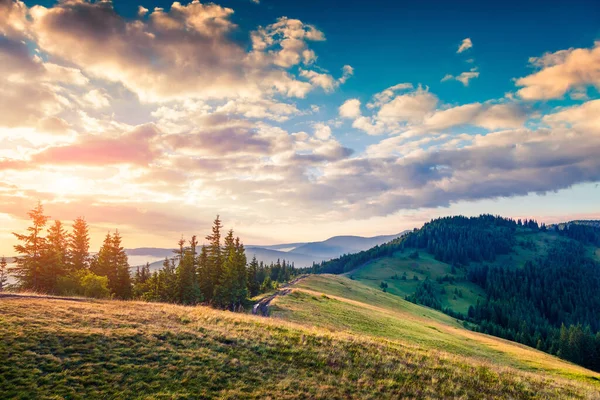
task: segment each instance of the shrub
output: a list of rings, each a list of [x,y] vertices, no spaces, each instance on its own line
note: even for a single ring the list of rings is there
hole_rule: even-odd
[[[99,276],[89,271],[79,271],[69,275],[59,277],[57,283],[57,294],[68,296],[82,296],[96,298],[110,298],[110,291],[108,287],[108,278],[104,276]]]
[[[83,295],[87,297],[100,298],[106,298],[110,297],[110,291],[108,287],[108,278],[104,276],[99,276],[94,274],[90,272],[88,272],[81,277],[80,283],[83,291]]]

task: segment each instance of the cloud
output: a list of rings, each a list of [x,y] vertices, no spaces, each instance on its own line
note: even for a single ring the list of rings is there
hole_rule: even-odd
[[[325,73],[319,73],[312,70],[308,70],[300,69],[300,76],[309,80],[313,86],[323,88],[327,92],[331,92],[335,89],[341,84],[345,83],[353,74],[353,68],[346,64],[343,68],[343,73],[341,77],[336,80],[330,75]]]
[[[473,47],[473,46],[472,42],[470,38],[465,38],[461,43],[458,48],[457,53],[461,53]]]
[[[405,122],[416,123],[422,121],[426,115],[432,112],[435,108],[438,102],[437,97],[426,90],[419,88],[413,92],[396,96],[390,101],[382,105],[377,114],[378,119],[384,122]]]
[[[472,79],[478,78],[480,74],[477,70],[477,68],[473,68],[469,71],[463,72],[460,74],[456,76],[454,76],[450,74],[446,74],[441,80],[441,82],[443,82],[451,80],[455,80],[461,82],[465,87],[469,85],[469,81]]]
[[[503,128],[517,128],[522,126],[527,118],[527,114],[523,108],[516,104],[490,104],[472,103],[443,110],[437,111],[424,121],[424,127],[428,130],[441,130],[456,126],[465,125],[470,125],[477,126],[492,130]]]
[[[344,118],[355,119],[361,116],[360,105],[360,100],[356,99],[349,99],[344,102],[339,108],[339,115]]]
[[[260,99],[256,100],[244,99],[238,100],[230,100],[222,106],[216,108],[215,112],[220,113],[235,114],[243,116],[247,118],[260,119],[268,119],[280,122],[286,121],[292,116],[302,114],[294,104],[282,103],[269,99]]]
[[[35,126],[38,119],[57,114],[66,106],[67,100],[56,92],[51,83],[52,74],[48,72],[45,65],[30,55],[26,44],[19,40],[0,36],[0,107],[2,114],[0,121],[0,127]]]
[[[330,127],[322,123],[318,123],[314,125],[315,132],[314,134],[317,139],[322,140],[327,140],[331,138],[332,136],[332,132]]]
[[[175,2],[168,11],[158,8],[140,19],[126,20],[114,11],[111,2],[91,2],[77,0],[59,3],[51,8],[36,6],[31,9],[32,25],[31,30],[38,44],[43,51],[72,63],[92,77],[120,83],[135,93],[144,101],[167,101],[191,96],[209,98],[261,97],[265,94],[280,94],[284,96],[303,97],[317,85],[328,90],[335,86],[326,82],[330,75],[316,76],[316,71],[308,70],[309,83],[287,70],[300,64],[311,66],[316,60],[316,54],[308,46],[308,42],[325,40],[324,34],[312,26],[295,19],[281,18],[275,23],[251,32],[252,46],[249,52],[242,44],[231,39],[239,27],[230,20],[234,10],[211,3],[203,4],[196,0],[186,5]]]
[[[588,86],[594,86],[600,90],[600,40],[590,49],[575,49],[563,50],[553,53],[547,53],[540,57],[532,57],[530,61],[531,65],[541,69],[534,73],[516,80],[516,85],[522,87],[517,93],[522,98],[526,100],[545,100],[559,98],[572,90],[581,90]]]
[[[160,153],[152,141],[160,134],[153,124],[148,124],[137,127],[131,131],[117,137],[107,137],[91,135],[87,136],[80,136],[76,142],[71,144],[47,148],[31,157],[32,166],[41,164],[62,165],[99,166],[114,164],[148,165],[158,157]]]

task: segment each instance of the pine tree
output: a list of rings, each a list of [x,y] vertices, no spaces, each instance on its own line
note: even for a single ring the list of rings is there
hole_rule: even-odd
[[[112,240],[112,244],[115,260],[115,264],[117,271],[117,284],[115,294],[118,298],[125,299],[131,298],[132,294],[131,275],[130,277],[128,259],[124,249],[121,245],[122,238],[117,230],[113,235]]]
[[[4,289],[8,279],[8,271],[6,258],[3,255],[0,259],[0,291],[1,293]]]
[[[238,236],[236,237],[235,244],[235,281],[233,297],[233,301],[234,307],[241,308],[243,303],[248,298],[247,279],[247,259],[245,253],[245,249]]]
[[[27,228],[28,234],[24,235],[23,234],[13,233],[17,239],[21,243],[14,246],[15,250],[19,255],[16,259],[15,275],[21,288],[36,291],[42,290],[40,278],[40,272],[43,266],[43,258],[46,245],[46,240],[42,235],[42,231],[50,218],[44,215],[44,211],[40,202],[38,205],[28,213],[33,225]]]
[[[214,219],[211,235],[206,236],[206,239],[209,243],[207,249],[206,278],[205,276],[203,280],[204,281],[203,290],[204,296],[207,301],[212,301],[216,287],[220,284],[222,275],[223,265],[223,256],[220,242],[222,225],[218,214],[215,220]]]
[[[68,245],[70,266],[70,271],[80,271],[89,268],[90,261],[89,250],[89,229],[87,223],[83,217],[78,217],[73,224],[73,231],[69,237],[69,241]]]
[[[171,302],[176,302],[178,298],[178,292],[177,277],[175,263],[175,259],[171,259],[165,258],[165,260],[163,263],[163,268],[159,274],[162,283],[160,297],[160,301]]]
[[[60,221],[56,220],[52,226],[48,229],[47,243],[44,260],[45,262],[41,269],[40,278],[45,292],[55,292],[56,288],[57,278],[66,275],[69,263],[68,256],[68,235]]]
[[[177,269],[178,302],[189,305],[197,304],[202,301],[202,295],[198,283],[194,263],[194,258],[191,251],[186,251]]]
[[[224,247],[223,252],[224,260],[222,268],[221,276],[215,286],[213,302],[216,306],[222,308],[227,308],[232,304],[233,292],[235,277],[235,265],[236,261],[235,242],[232,229],[230,230],[224,240]]]
[[[210,283],[210,276],[208,270],[208,254],[206,246],[202,246],[201,249],[200,254],[197,259],[197,269],[196,273],[199,285],[200,290],[202,294],[202,298],[206,299],[211,296],[206,295],[211,290]]]
[[[254,297],[259,293],[260,287],[260,283],[257,279],[259,265],[255,255],[248,266],[247,273],[247,282],[248,290],[250,297]]]
[[[127,256],[121,244],[121,237],[117,230],[113,235],[108,233],[100,250],[97,257],[97,261],[93,265],[92,272],[98,275],[107,277],[109,282],[109,287],[113,295],[119,298],[124,299],[130,298],[132,293],[131,280]]]

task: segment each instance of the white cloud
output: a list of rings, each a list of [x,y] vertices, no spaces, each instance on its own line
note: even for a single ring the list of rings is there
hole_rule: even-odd
[[[426,115],[432,112],[436,107],[438,100],[436,96],[425,90],[419,88],[415,91],[410,93],[399,95],[394,98],[390,101],[382,105],[377,114],[378,119],[384,122],[392,123],[401,122],[417,123],[422,121]]]
[[[318,123],[314,125],[315,134],[314,132],[315,139],[316,138],[324,141],[330,139],[332,136],[332,132],[330,127],[322,123]]]
[[[470,38],[465,38],[461,43],[458,48],[457,53],[461,53],[473,47],[473,46],[472,42]]]
[[[360,106],[361,104],[360,100],[356,99],[349,99],[344,102],[339,108],[339,115],[344,118],[355,119],[361,116]]]
[[[553,53],[547,53],[540,57],[534,57],[529,60],[532,65],[541,69],[534,73],[516,80],[516,85],[522,87],[517,93],[522,98],[526,100],[543,100],[559,98],[572,90],[580,91],[587,86],[594,86],[600,90],[600,40],[590,49],[575,49],[563,50]]]
[[[469,85],[469,81],[473,79],[478,78],[480,74],[477,70],[477,68],[473,68],[469,71],[467,71],[460,74],[456,76],[454,76],[450,74],[446,74],[441,80],[441,82],[443,82],[451,80],[455,80],[461,82],[465,87]]]

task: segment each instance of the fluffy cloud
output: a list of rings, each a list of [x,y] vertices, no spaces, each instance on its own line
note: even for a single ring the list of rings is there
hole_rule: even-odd
[[[355,119],[361,116],[360,105],[360,100],[356,99],[351,99],[344,102],[339,108],[339,115],[344,118]]]
[[[409,93],[396,96],[390,101],[382,105],[377,115],[378,119],[384,122],[405,122],[414,123],[422,121],[426,115],[432,112],[435,108],[438,101],[437,97],[426,90],[419,88],[416,91]]]
[[[293,99],[336,90],[355,73],[348,64],[332,74],[320,67],[312,43],[326,39],[317,27],[292,18],[282,18],[246,34],[234,23],[233,10],[210,3],[175,3],[168,9],[138,9],[138,16],[125,19],[116,12],[110,2],[63,1],[52,7],[37,6],[29,10],[22,2],[0,0],[0,171],[0,206],[6,214],[23,216],[27,206],[42,198],[52,216],[68,219],[83,213],[97,228],[119,220],[138,238],[147,234],[143,230],[198,230],[218,212],[240,224],[312,224],[385,215],[402,210],[444,206],[461,201],[541,193],[599,179],[600,100],[588,101],[578,106],[560,107],[543,116],[536,105],[513,98],[466,104],[446,104],[426,87],[405,83],[396,84],[366,99],[350,98],[338,108],[339,119],[325,120],[329,104],[316,104],[318,95],[305,101]],[[566,50],[531,60],[540,70],[526,79],[556,67],[573,72],[566,91],[573,96],[595,81],[593,62],[598,44],[592,49]],[[339,135],[342,122],[381,139]],[[523,83],[521,91],[540,88],[536,79]],[[347,143],[369,144],[365,151],[354,152]],[[451,77],[466,85],[474,76]],[[571,69],[573,57],[581,60]]]
[[[569,91],[585,88],[587,86],[594,86],[600,90],[600,42],[596,42],[591,49],[575,49],[563,50],[553,53],[547,53],[540,57],[532,57],[529,62],[540,70],[530,75],[516,80],[516,85],[522,87],[517,93],[522,98],[526,100],[542,100],[559,98]]]
[[[461,53],[473,47],[473,46],[472,42],[470,38],[465,38],[461,43],[458,48],[457,53]]]
[[[196,0],[186,5],[175,2],[168,11],[158,8],[142,18],[134,20],[126,20],[116,13],[110,2],[91,2],[77,0],[59,3],[51,8],[36,6],[31,9],[32,23],[31,31],[43,51],[69,61],[94,77],[121,83],[145,101],[164,101],[192,96],[208,98],[260,97],[266,93],[278,93],[286,96],[303,97],[315,87],[320,86],[327,90],[333,86],[325,81],[332,77],[327,74],[317,77],[315,71],[304,72],[308,82],[292,75],[287,69],[300,64],[308,66],[316,62],[316,55],[308,46],[308,42],[324,40],[324,35],[314,27],[293,19],[282,18],[267,27],[259,28],[251,34],[252,48],[250,52],[230,37],[238,27],[230,20],[234,10],[210,3],[204,4]]]

